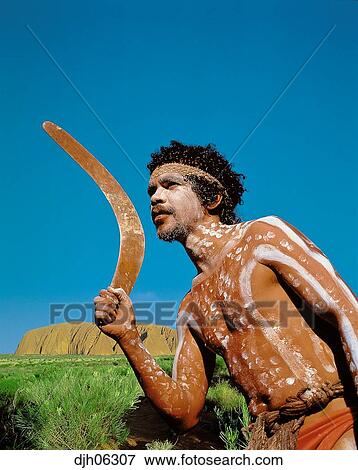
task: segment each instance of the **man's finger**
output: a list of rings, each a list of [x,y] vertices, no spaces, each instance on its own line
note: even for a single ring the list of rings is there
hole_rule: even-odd
[[[111,286],[110,286],[106,289],[109,291],[113,293],[118,296],[126,296],[126,294],[124,290],[125,289],[119,288],[114,288]]]
[[[96,305],[96,311],[100,311],[105,312],[111,315],[116,316],[116,309],[110,305],[103,304],[100,304]]]
[[[111,286],[109,286],[107,290],[111,293],[117,297],[120,303],[124,303],[131,304],[131,302],[128,296],[124,290],[125,289],[119,288],[114,288]]]
[[[95,319],[96,325],[101,326],[112,322],[115,317],[112,319],[108,312],[102,311],[96,311]]]
[[[102,289],[100,292],[100,296],[107,298],[108,298],[113,301],[117,306],[119,302],[119,300],[116,296],[116,295],[110,292],[106,289]]]
[[[118,302],[115,302],[107,297],[100,296],[96,296],[93,300],[93,302],[97,305],[101,306],[105,304],[105,305],[109,305],[115,308],[118,306]]]
[[[107,289],[107,291],[116,296],[116,297],[120,302],[123,301],[127,300],[127,295],[123,289],[121,288],[114,288],[110,286]]]

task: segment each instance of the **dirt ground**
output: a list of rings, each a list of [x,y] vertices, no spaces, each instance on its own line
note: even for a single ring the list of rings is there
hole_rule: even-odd
[[[121,449],[135,449],[137,450],[146,449],[146,444],[156,440],[168,440],[175,444],[175,449],[186,450],[224,449],[223,443],[219,437],[219,430],[216,418],[213,412],[204,411],[197,426],[184,434],[180,435],[176,435],[155,410],[147,399],[143,397],[137,409],[129,414],[126,422],[130,430],[130,435],[126,443]]]

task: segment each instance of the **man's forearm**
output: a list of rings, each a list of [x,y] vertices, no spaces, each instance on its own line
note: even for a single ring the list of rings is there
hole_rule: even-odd
[[[116,339],[132,367],[145,393],[157,410],[161,413],[171,426],[179,430],[183,430],[188,429],[196,424],[197,420],[196,416],[192,416],[192,407],[194,400],[186,384],[183,385],[173,379],[163,371],[145,347],[136,328],[133,328],[120,337]]]

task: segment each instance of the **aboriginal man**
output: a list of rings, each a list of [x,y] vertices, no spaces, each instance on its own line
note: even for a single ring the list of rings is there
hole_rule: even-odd
[[[97,324],[103,332],[118,342],[130,363],[146,395],[158,411],[174,429],[181,432],[190,429],[198,423],[213,372],[216,354],[223,357],[234,383],[247,399],[251,414],[256,418],[249,445],[250,449],[357,449],[358,312],[356,298],[321,251],[298,230],[278,217],[270,216],[242,223],[234,214],[235,206],[241,203],[244,176],[234,172],[225,158],[212,146],[189,146],[173,141],[153,154],[148,167],[151,174],[148,187],[152,219],[160,240],[180,242],[199,272],[180,305],[177,320],[178,344],[171,377],[163,371],[143,345],[137,330],[131,301],[122,289],[104,288],[95,299]],[[168,261],[168,276],[173,268]]]

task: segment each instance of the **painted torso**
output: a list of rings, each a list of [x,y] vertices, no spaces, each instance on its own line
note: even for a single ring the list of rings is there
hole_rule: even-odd
[[[214,269],[209,272],[200,274],[194,279],[191,291],[186,296],[181,305],[179,317],[184,316],[190,329],[203,340],[206,346],[224,358],[233,380],[243,391],[250,400],[249,409],[255,415],[267,409],[276,409],[283,404],[288,397],[294,396],[301,390],[309,386],[318,386],[325,382],[336,383],[339,379],[331,349],[312,329],[306,322],[291,299],[282,282],[271,269],[255,260],[252,255],[251,244],[255,237],[246,233],[247,224],[240,224],[227,229],[231,231],[230,241],[222,251]],[[269,239],[272,235],[270,231],[255,236]]]

